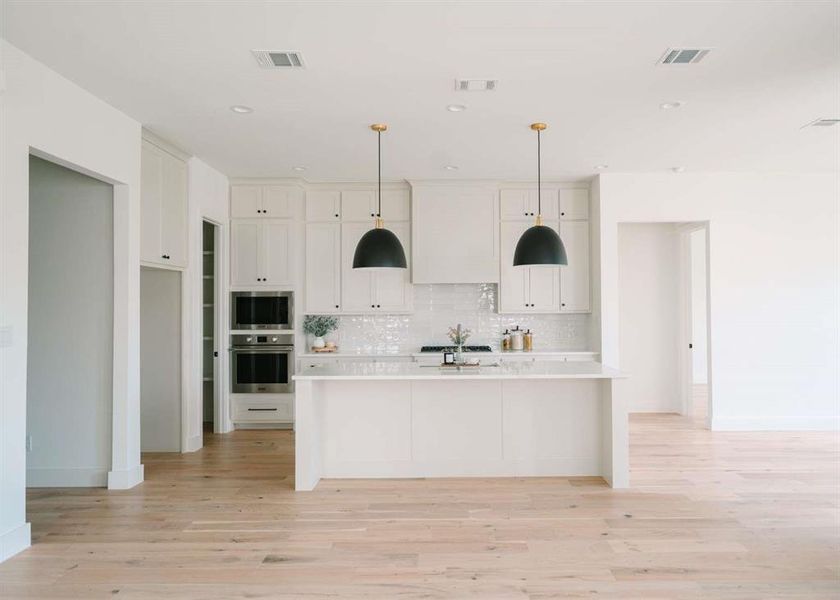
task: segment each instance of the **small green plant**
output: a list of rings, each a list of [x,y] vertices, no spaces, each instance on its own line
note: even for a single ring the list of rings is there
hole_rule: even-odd
[[[314,335],[316,337],[322,337],[337,329],[339,322],[337,317],[326,315],[307,315],[304,319],[303,328],[305,333]]]

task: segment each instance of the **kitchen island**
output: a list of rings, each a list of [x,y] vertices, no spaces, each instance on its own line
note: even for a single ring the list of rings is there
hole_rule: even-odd
[[[455,369],[411,363],[364,362],[331,364],[305,367],[295,377],[296,462],[295,489],[300,491],[313,490],[321,478],[507,477],[600,475],[613,487],[628,486],[627,406],[614,391],[615,380],[623,376],[617,371],[594,362],[537,361]]]

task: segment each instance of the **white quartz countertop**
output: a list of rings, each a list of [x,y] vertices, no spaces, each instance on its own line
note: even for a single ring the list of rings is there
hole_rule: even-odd
[[[297,381],[308,380],[416,380],[439,379],[609,379],[625,377],[621,372],[596,362],[531,361],[525,362],[503,363],[494,367],[489,363],[477,368],[464,368],[460,370],[436,366],[424,366],[417,363],[399,362],[360,362],[327,364],[305,367],[292,378]]]

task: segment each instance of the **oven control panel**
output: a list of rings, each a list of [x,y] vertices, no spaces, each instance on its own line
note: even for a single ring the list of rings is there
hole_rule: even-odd
[[[267,345],[276,346],[292,346],[291,340],[286,336],[251,334],[236,334],[231,336],[232,346],[263,346]]]

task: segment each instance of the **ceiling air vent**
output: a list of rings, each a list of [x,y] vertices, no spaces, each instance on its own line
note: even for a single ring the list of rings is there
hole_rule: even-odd
[[[679,65],[696,64],[702,61],[711,50],[710,48],[689,49],[687,48],[668,48],[660,58],[657,64],[662,65]]]
[[[488,79],[455,79],[455,89],[458,91],[495,91],[498,85],[498,80]]]
[[[266,69],[285,68],[304,68],[302,56],[299,52],[285,51],[252,50],[252,53],[261,67]]]
[[[836,118],[821,118],[813,121],[803,126],[803,127],[828,127],[840,124],[840,119]]]

